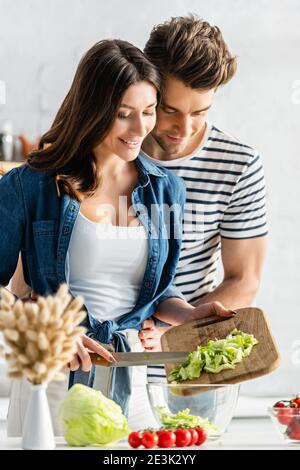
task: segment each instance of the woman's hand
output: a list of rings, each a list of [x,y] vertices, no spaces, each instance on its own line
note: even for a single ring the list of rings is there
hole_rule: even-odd
[[[69,364],[70,371],[77,371],[80,367],[83,371],[87,372],[91,370],[92,364],[90,357],[89,352],[94,352],[101,356],[110,362],[115,362],[115,360],[111,353],[96,341],[92,339],[85,335],[82,335],[80,339],[77,342],[77,353]]]
[[[19,256],[17,265],[16,270],[11,280],[10,287],[11,292],[16,296],[19,298],[23,299],[23,298],[27,300],[27,297],[30,297],[31,290],[32,290],[30,286],[26,284],[24,277],[22,264],[21,253]]]
[[[157,327],[154,322],[152,318],[148,318],[142,325],[142,330],[138,334],[145,351],[150,352],[148,351],[157,352],[161,351],[161,337],[167,330],[171,328],[170,326],[164,327]]]

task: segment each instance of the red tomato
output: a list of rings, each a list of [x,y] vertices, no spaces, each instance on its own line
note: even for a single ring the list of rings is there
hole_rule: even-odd
[[[189,431],[191,435],[191,441],[189,445],[189,446],[193,446],[196,445],[196,444],[198,440],[198,433],[196,429],[194,428],[189,428]]]
[[[296,404],[299,409],[300,407],[300,397],[297,396],[297,397],[291,400],[291,404],[292,403]]]
[[[286,404],[282,401],[278,401],[280,402],[275,403],[274,408],[285,408],[286,406]]]
[[[198,427],[200,428],[196,428],[197,433],[198,435],[198,439],[196,443],[197,446],[199,446],[203,444],[207,439],[207,435],[206,431],[202,428]]]
[[[145,448],[149,449],[155,447],[158,443],[158,435],[154,432],[147,431],[143,433],[142,440],[142,444]]]
[[[287,434],[289,438],[295,440],[299,440],[300,442],[300,421],[299,419],[295,419],[293,423],[288,426],[287,430]]]
[[[287,407],[285,408],[280,408],[276,409],[277,419],[280,424],[288,426],[290,424],[291,424],[294,418],[294,409],[292,408]]]
[[[176,446],[178,447],[182,447],[189,446],[191,441],[191,434],[189,430],[187,429],[178,429],[175,431],[176,439]]]
[[[142,443],[142,433],[140,432],[131,432],[128,437],[128,441],[129,445],[133,448],[138,448]]]
[[[158,447],[163,448],[170,448],[174,446],[176,441],[176,436],[174,432],[172,431],[164,430],[157,432],[158,438]]]

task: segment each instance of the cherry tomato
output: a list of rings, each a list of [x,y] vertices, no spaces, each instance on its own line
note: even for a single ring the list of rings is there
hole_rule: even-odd
[[[178,429],[175,431],[176,439],[176,446],[178,447],[182,447],[189,446],[191,441],[191,434],[189,430],[187,429]]]
[[[159,441],[158,435],[154,432],[147,431],[143,433],[142,440],[142,444],[145,448],[149,449],[155,447],[158,443],[158,439]]]
[[[295,404],[295,406],[296,404],[299,409],[300,407],[300,397],[297,396],[297,397],[291,400],[291,403]]]
[[[198,440],[198,433],[196,429],[194,428],[189,428],[189,431],[191,435],[191,441],[189,445],[189,446],[193,446],[196,445],[196,444]]]
[[[141,432],[131,432],[128,437],[128,441],[129,445],[133,448],[138,448],[142,443],[142,438],[143,436]]]
[[[172,431],[166,430],[162,430],[157,433],[158,437],[158,447],[163,448],[170,448],[174,446],[176,441],[176,436],[174,432]]]
[[[277,408],[285,408],[286,406],[286,404],[282,401],[278,401],[280,402],[274,403],[276,404],[272,407]]]
[[[207,435],[206,431],[202,428],[198,427],[200,428],[196,428],[196,429],[198,435],[198,439],[195,445],[199,446],[203,444],[207,439]]]

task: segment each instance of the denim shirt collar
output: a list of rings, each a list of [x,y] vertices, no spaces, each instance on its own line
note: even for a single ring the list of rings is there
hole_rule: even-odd
[[[140,153],[137,158],[136,160],[139,171],[140,169],[140,174],[144,176],[152,175],[160,177],[166,177],[166,174],[156,165]]]

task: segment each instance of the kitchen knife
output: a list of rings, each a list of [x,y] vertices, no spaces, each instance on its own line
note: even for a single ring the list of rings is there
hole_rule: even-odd
[[[102,366],[107,367],[125,367],[146,365],[150,365],[172,363],[180,363],[185,361],[189,353],[190,352],[129,352],[121,353],[115,352],[111,354],[115,357],[116,362],[110,362],[102,357],[95,353],[90,353],[91,360],[94,365]]]

